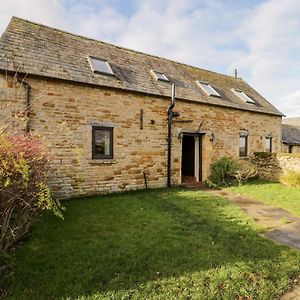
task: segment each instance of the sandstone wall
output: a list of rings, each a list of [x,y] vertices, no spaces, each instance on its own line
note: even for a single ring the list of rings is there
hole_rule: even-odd
[[[299,172],[300,174],[300,154],[286,154],[280,153],[276,155],[277,159],[282,170],[282,172],[293,171]]]
[[[122,91],[112,89],[75,84],[54,80],[27,78],[32,87],[32,97],[31,125],[32,131],[43,136],[46,145],[51,159],[51,172],[49,176],[49,182],[56,196],[62,198],[87,194],[93,194],[139,188],[144,188],[144,180],[143,171],[147,174],[148,187],[159,187],[166,186],[167,176],[167,110],[170,103],[169,99]],[[242,129],[249,129],[248,145],[249,153],[256,151],[264,151],[265,136],[272,134],[273,138],[273,152],[280,151],[281,143],[281,117],[201,104],[197,103],[177,100],[174,110],[180,112],[180,119],[189,120],[188,123],[174,123],[173,130],[172,180],[174,184],[181,184],[181,156],[182,142],[179,133],[199,130],[204,131],[202,153],[203,157],[202,162],[203,181],[207,178],[211,162],[223,156],[237,158],[239,153],[239,134]],[[92,125],[106,125],[114,127],[114,158],[110,160],[92,160]],[[10,84],[6,84],[2,90],[9,88],[17,88],[10,79]],[[143,130],[140,125],[140,113],[143,109]],[[18,97],[18,105],[24,104],[24,98]],[[1,103],[7,102],[2,92]],[[209,141],[213,132],[215,137],[214,141]],[[220,103],[225,100],[220,99]]]
[[[250,160],[258,167],[259,173],[259,177],[262,178],[273,181],[279,181],[281,175],[289,171],[295,171],[300,173],[300,154],[277,153],[265,158],[257,156]]]
[[[24,113],[25,105],[25,89],[13,78],[0,75],[0,131],[4,130],[9,126],[17,131],[25,129],[25,122],[26,122]]]
[[[293,145],[289,146],[285,144],[282,144],[282,152],[287,153],[289,153],[290,150],[292,151],[290,153],[300,153],[300,145]]]

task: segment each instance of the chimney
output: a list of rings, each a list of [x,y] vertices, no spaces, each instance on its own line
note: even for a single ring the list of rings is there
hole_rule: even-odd
[[[237,69],[235,67],[234,72],[234,77],[237,78]]]

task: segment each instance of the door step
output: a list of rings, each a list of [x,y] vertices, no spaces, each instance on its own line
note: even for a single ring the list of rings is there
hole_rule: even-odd
[[[181,186],[189,188],[193,188],[197,189],[197,188],[199,189],[204,187],[203,182],[185,182],[181,184]]]
[[[186,184],[191,183],[197,183],[196,178],[197,177],[191,176],[187,176],[183,175],[182,178],[182,182],[183,184],[188,183]]]

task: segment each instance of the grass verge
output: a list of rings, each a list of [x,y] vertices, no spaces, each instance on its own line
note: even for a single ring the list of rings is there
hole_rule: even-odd
[[[270,205],[287,210],[295,215],[300,217],[300,188],[290,187],[285,186],[280,183],[272,183],[264,181],[255,181],[239,186],[231,187],[224,189],[236,193],[246,195]]]
[[[276,299],[285,291],[291,287],[293,278],[300,274],[300,253],[286,247],[277,245],[258,236],[252,222],[238,207],[224,199],[212,196],[200,191],[162,189],[78,199],[63,203],[67,208],[64,221],[46,214],[36,222],[29,240],[16,251],[15,260],[16,266],[11,299],[173,299]]]

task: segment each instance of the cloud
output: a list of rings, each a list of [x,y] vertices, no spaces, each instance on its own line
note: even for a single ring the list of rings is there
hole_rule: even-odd
[[[188,1],[182,0],[170,1],[164,0],[140,1],[136,0],[131,3],[134,7],[130,16],[120,10],[122,1],[115,0],[111,1],[103,0],[66,0],[62,1],[48,0],[12,0],[0,8],[0,13],[7,12],[0,25],[3,29],[11,14],[15,15],[80,34],[99,39],[182,62],[222,72],[232,73],[231,63],[243,54],[232,42],[238,34],[229,28],[234,27],[242,17],[244,12],[233,5],[229,11],[224,1],[211,1],[205,0],[200,2],[195,0]]]
[[[12,16],[16,16],[20,17],[51,26],[62,28],[69,28],[64,20],[64,9],[60,1],[56,0],[29,0],[25,1],[21,0],[8,0],[6,1],[2,1],[0,7],[0,13],[1,17],[0,22],[0,32],[2,33],[5,29],[8,23]]]
[[[300,37],[299,33],[300,21],[299,17],[300,13],[300,2],[296,0],[288,0],[284,1],[274,0],[269,0],[252,10],[247,19],[241,27],[240,34],[243,39],[249,48],[249,52],[245,53],[243,57],[237,62],[241,69],[249,72],[251,83],[280,109],[289,116],[300,116],[300,101],[295,99],[295,95],[299,95],[300,89],[296,88],[300,86]]]
[[[116,42],[116,39],[121,33],[127,25],[127,18],[115,9],[111,7],[104,1],[91,1],[85,2],[77,1],[73,4],[68,6],[68,13],[66,16],[70,27],[74,28],[73,32],[90,37],[102,40],[109,42]]]
[[[125,27],[118,40],[123,45],[146,52],[156,54],[182,62],[221,71],[232,62],[235,58],[239,58],[241,54],[239,49],[230,44],[231,40],[238,34],[232,30],[227,30],[235,20],[242,18],[243,12],[239,10],[233,10],[226,12],[225,5],[220,1],[204,1],[199,7],[199,1],[160,1],[155,0],[144,2],[138,2],[137,10],[131,17],[126,28]]]
[[[300,109],[299,111],[300,105],[300,89],[282,97],[282,102],[285,103],[283,106],[285,109],[284,113],[289,117],[299,117],[300,113]]]

